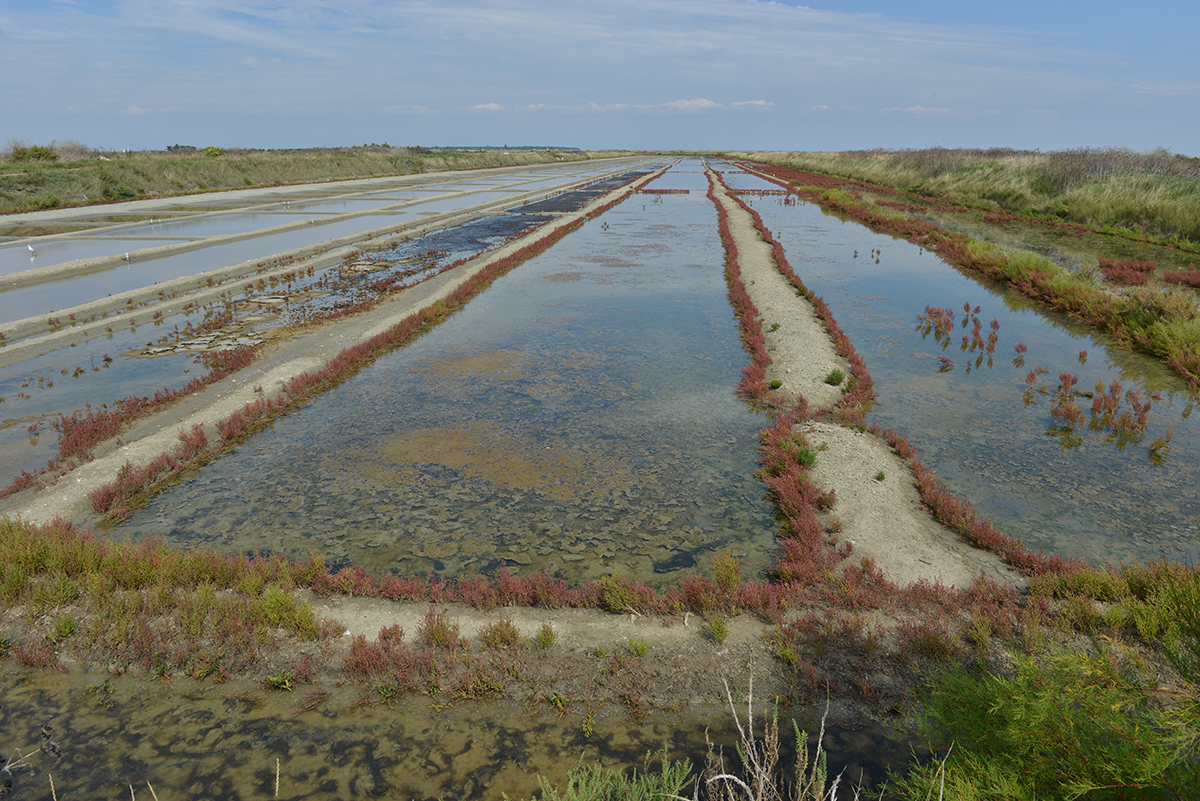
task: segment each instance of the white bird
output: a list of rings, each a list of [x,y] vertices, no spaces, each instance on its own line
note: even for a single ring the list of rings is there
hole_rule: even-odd
[[[27,247],[30,253],[36,255],[37,251],[31,244],[27,244]]]
[[[130,260],[129,254],[127,251],[125,254],[125,259],[128,263]]]

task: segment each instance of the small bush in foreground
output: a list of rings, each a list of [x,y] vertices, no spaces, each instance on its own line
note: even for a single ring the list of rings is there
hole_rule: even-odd
[[[1027,657],[1018,661],[1013,676],[979,675],[961,666],[936,679],[929,700],[921,706],[919,730],[936,752],[953,746],[945,759],[914,767],[904,778],[893,777],[895,785],[909,800],[937,796],[944,780],[945,798],[1075,799],[1194,798],[1200,787],[1200,769],[1191,758],[1200,735],[1200,705],[1194,691],[1189,702],[1168,704],[1155,685],[1143,685],[1127,677],[1112,658],[1064,652],[1050,655],[1039,663]]]
[[[520,643],[520,635],[518,629],[510,620],[502,618],[494,623],[490,623],[480,630],[479,641],[484,650],[499,650],[514,647]]]
[[[539,648],[546,649],[553,645],[557,638],[557,634],[549,623],[543,623],[534,638],[534,644]]]
[[[709,617],[708,624],[709,633],[713,640],[718,643],[723,643],[727,638],[729,634],[727,620],[723,615],[715,614]]]

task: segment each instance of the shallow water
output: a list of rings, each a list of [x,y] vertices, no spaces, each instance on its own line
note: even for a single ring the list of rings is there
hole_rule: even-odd
[[[108,240],[82,239],[60,239],[35,243],[36,255],[29,252],[27,244],[0,247],[0,276],[17,272],[49,266],[76,259],[119,255],[139,249],[160,246],[163,242],[153,239],[129,238],[123,236],[119,239]],[[18,318],[4,317],[5,320]]]
[[[548,569],[577,580],[617,572],[658,584],[672,581],[716,549],[728,547],[744,557],[747,575],[766,566],[773,543],[773,514],[753,473],[756,466],[755,437],[764,422],[732,395],[745,359],[725,296],[721,251],[712,203],[698,193],[668,197],[648,215],[632,200],[626,201],[501,280],[436,330],[374,365],[152,502],[117,531],[139,536],[162,530],[173,542],[239,549],[267,548],[301,557],[316,550],[332,563],[444,574],[494,570],[502,560],[523,570]],[[689,177],[699,190],[705,179],[697,172]]]
[[[903,434],[952,491],[970,501],[999,526],[1034,547],[1102,563],[1161,558],[1196,558],[1200,517],[1200,422],[1183,382],[1150,358],[1114,347],[1058,314],[1042,312],[1026,299],[961,274],[936,256],[910,244],[825,214],[814,204],[785,205],[779,197],[744,195],[784,247],[793,268],[810,289],[823,297],[871,370],[879,397],[867,417]],[[1103,430],[1056,431],[1050,412],[1054,397],[1035,392],[1032,405],[1025,405],[1025,375],[1040,364],[1050,369],[1038,382],[1053,391],[1063,371],[1078,375],[1078,389],[1090,391],[1115,379],[1146,397],[1159,392],[1162,400],[1153,401],[1146,433],[1123,447]],[[992,320],[999,321],[999,340],[991,359],[979,351],[962,350],[964,303],[979,307],[985,338]],[[947,348],[918,329],[918,315],[929,305],[951,309],[957,314]],[[735,188],[778,188],[756,177],[731,172],[725,176]],[[1170,451],[1157,463],[1147,446],[1171,429]],[[1029,349],[1020,362],[1015,347],[1020,342]],[[955,363],[943,372],[940,356]],[[1092,400],[1076,399],[1086,413]]]
[[[434,176],[419,189],[408,184],[378,188],[363,185],[348,191],[333,185],[304,192],[281,192],[240,202],[224,193],[206,201],[198,200],[146,213],[146,217],[183,212],[207,212],[210,216],[133,226],[115,231],[95,230],[85,238],[47,239],[33,242],[38,254],[33,257],[25,244],[0,246],[0,275],[57,264],[76,259],[118,255],[169,243],[144,236],[185,238],[243,233],[288,222],[293,218],[265,212],[307,213],[319,222],[323,213],[363,210],[403,202],[414,203],[408,210],[398,210],[395,214],[444,212],[497,199],[514,193],[533,190],[542,185],[577,178],[581,179],[610,170],[612,165],[585,168],[549,164],[550,175],[535,172],[504,175],[482,181],[477,178],[439,180]],[[323,229],[324,236],[316,239],[303,230],[298,238],[259,238],[250,255],[218,256],[214,251],[207,267],[185,268],[199,271],[268,255],[387,223],[387,219],[356,228],[352,219],[349,229],[339,223]],[[155,275],[150,281],[160,281],[180,273],[154,259]],[[89,217],[85,215],[64,222],[122,222],[123,216]],[[463,197],[439,198],[442,194],[467,191]],[[19,319],[0,310],[0,320]],[[247,205],[255,207],[253,212],[244,211]],[[70,304],[63,302],[53,308],[61,308]],[[19,214],[11,222],[22,221]]]
[[[203,310],[195,310],[131,328],[116,327],[103,337],[0,369],[0,436],[0,474],[5,482],[23,469],[33,473],[57,453],[56,437],[49,424],[58,416],[132,395],[152,395],[160,389],[177,387],[205,372],[188,351],[143,358],[147,344],[161,345],[159,339],[203,320]],[[396,268],[383,267],[334,281],[336,268],[298,277],[290,286],[301,295],[282,305],[268,306],[260,310],[242,309],[237,315],[239,340],[253,339],[264,329],[303,322],[313,313],[372,297],[369,284],[403,270],[414,272],[403,280],[408,285],[419,281],[445,266],[501,244],[505,239],[550,219],[542,215],[510,213],[485,217],[400,242],[395,248],[371,254],[382,261],[400,261]],[[432,251],[439,253],[436,258],[422,258],[420,265],[405,261]],[[584,193],[579,202],[591,200],[595,193]],[[39,431],[29,434],[28,426],[37,424]],[[84,325],[105,327],[104,320]],[[310,291],[318,282],[324,285],[320,291]],[[277,288],[267,287],[266,294],[275,294]]]
[[[0,715],[9,755],[15,749],[33,757],[12,776],[14,798],[50,798],[50,778],[59,799],[130,797],[149,798],[148,781],[158,798],[221,799],[276,797],[286,799],[327,799],[366,796],[411,799],[498,799],[505,793],[516,800],[535,796],[538,773],[562,787],[568,771],[581,763],[645,770],[646,756],[668,746],[670,759],[688,759],[696,773],[705,763],[705,732],[733,758],[736,733],[727,709],[713,708],[651,714],[635,722],[622,709],[597,712],[590,737],[583,733],[583,713],[577,709],[561,717],[543,703],[468,701],[451,704],[418,696],[406,697],[391,706],[357,707],[362,689],[339,687],[314,711],[300,711],[311,688],[301,686],[291,693],[265,689],[260,682],[237,681],[219,685],[187,679],[173,681],[19,671],[0,676],[4,700]],[[833,774],[846,767],[846,781],[882,783],[886,766],[902,766],[910,757],[908,744],[873,726],[855,729],[827,727],[825,741]],[[795,742],[785,712],[782,723],[784,765],[792,764]],[[38,751],[44,724],[61,751],[59,760]],[[819,717],[801,712],[796,719],[802,730],[818,731]]]

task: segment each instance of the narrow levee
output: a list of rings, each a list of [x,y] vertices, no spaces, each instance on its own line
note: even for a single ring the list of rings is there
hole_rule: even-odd
[[[535,771],[559,781],[580,752],[625,767],[664,744],[698,764],[705,729],[718,744],[732,741],[723,683],[739,704],[776,698],[780,716],[831,736],[829,761],[878,782],[881,763],[903,767],[912,752],[866,722],[873,714],[907,720],[924,680],[948,666],[994,674],[1033,648],[1074,647],[1081,631],[1121,669],[1153,668],[1156,602],[1144,588],[1177,580],[1172,564],[1140,570],[1137,620],[1115,601],[1101,614],[1089,592],[1121,598],[1123,576],[1027,551],[928,479],[904,440],[866,425],[878,419],[932,451],[964,449],[977,432],[996,438],[989,415],[1048,412],[1054,430],[1003,447],[1016,472],[1037,469],[1038,445],[1138,455],[1160,470],[1185,449],[1148,440],[1177,395],[1127,394],[1102,383],[1094,422],[1082,408],[1081,377],[1064,370],[1056,389],[1023,360],[1071,358],[1076,371],[1106,360],[1102,341],[1083,349],[1029,306],[1001,317],[1005,299],[920,252],[900,249],[895,275],[884,270],[895,242],[815,212],[792,227],[793,200],[755,177],[686,160],[657,177],[645,164],[588,190],[509,207],[496,219],[333,257],[322,284],[269,316],[234,300],[221,311],[258,317],[258,360],[150,417],[137,419],[42,492],[19,490],[8,507],[30,521],[106,519],[105,539],[54,522],[44,528],[2,520],[4,625],[0,656],[11,660],[4,713],[16,724],[54,715],[55,786],[80,795],[119,781],[223,797],[246,785],[287,796],[525,797],[536,790]],[[1060,485],[1020,498],[1035,507],[1034,544],[1099,560],[1138,551],[1118,536],[1057,537],[1049,521],[1064,504]],[[959,485],[961,497],[985,507],[1005,486],[991,471],[987,481]],[[922,292],[970,294],[953,300],[906,299]],[[1006,365],[999,352],[1011,330],[1018,337]],[[972,547],[983,540],[1011,561]],[[1016,392],[1018,405],[988,407]]]
[[[725,298],[721,250],[702,172],[675,170],[652,185],[682,194],[642,194],[629,199],[504,278],[435,330],[386,357],[148,504],[112,533],[139,537],[161,532],[177,545],[268,550],[299,559],[316,550],[335,568],[349,564],[410,574],[494,573],[502,562],[521,572],[547,571],[576,581],[617,573],[654,584],[674,583],[720,548],[730,548],[752,574],[766,569],[773,544],[773,516],[756,479],[756,435],[764,421],[731,393],[745,359]]]
[[[1035,548],[1088,560],[1094,564],[1196,558],[1200,531],[1200,432],[1186,384],[1155,359],[1133,352],[1013,292],[962,273],[937,256],[907,242],[839,219],[780,190],[778,185],[739,171],[727,176],[742,200],[758,211],[807,285],[827,302],[870,366],[879,395],[868,416],[905,436],[956,495],[970,500],[1002,529]],[[1008,226],[1008,236],[1019,240],[1021,233]]]

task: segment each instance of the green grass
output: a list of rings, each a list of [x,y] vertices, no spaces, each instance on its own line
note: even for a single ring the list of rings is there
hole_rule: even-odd
[[[661,768],[656,771],[651,769],[651,755],[648,754],[644,771],[639,775],[636,769],[627,777],[623,772],[595,764],[585,767],[582,762],[568,773],[566,783],[560,788],[539,775],[538,779],[541,790],[539,798],[543,801],[650,801],[681,796],[691,777],[691,765],[686,761],[670,761],[665,746],[659,754]]]
[[[738,153],[730,155],[874,183],[903,191],[945,198],[952,201],[1065,220],[1103,229],[1123,229],[1168,240],[1182,238],[1200,244],[1200,159],[1159,151],[1139,153],[1124,149],[1081,149],[1045,153],[1004,149],[977,150],[935,148],[919,150],[898,150]]]
[[[905,799],[937,798],[943,785],[946,799],[991,798],[1020,799],[1136,799],[1195,798],[1200,789],[1200,768],[1192,758],[1200,733],[1200,698],[1193,694],[1181,704],[1151,680],[1137,680],[1112,654],[1090,655],[1063,651],[1033,658],[1021,657],[1010,674],[999,675],[958,667],[938,677],[918,713],[920,731],[935,753],[945,756],[919,765],[901,777],[893,777],[893,785]]]
[[[146,151],[125,153],[99,153],[80,146],[71,146],[58,159],[12,159],[12,150],[0,163],[0,213],[7,213],[208,191],[420,173],[583,159],[590,156],[574,151],[431,151],[421,148],[377,147],[259,151],[227,150],[218,155],[206,155],[204,150],[189,152]]]

